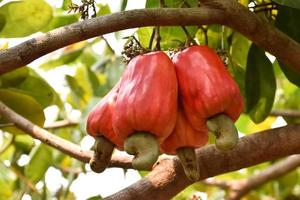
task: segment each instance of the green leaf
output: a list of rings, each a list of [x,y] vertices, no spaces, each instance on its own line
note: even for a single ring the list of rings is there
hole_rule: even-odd
[[[230,52],[231,60],[240,67],[241,67],[244,69],[246,69],[247,59],[249,49],[251,45],[251,41],[249,40],[241,34],[236,32],[233,34],[232,43],[230,48]]]
[[[297,41],[299,44],[300,42],[300,28],[299,30],[300,24],[300,20],[298,20],[300,17],[300,12],[299,10],[283,6],[280,6],[279,8],[277,17],[275,22],[275,26],[290,37]],[[288,80],[292,83],[298,86],[300,86],[300,74],[290,67],[284,64],[279,61],[279,64],[281,69],[284,73]]]
[[[187,37],[181,27],[161,27],[160,29],[161,43],[161,47],[162,49],[175,48],[179,46],[181,44],[185,42]],[[139,28],[137,32],[139,40],[141,43],[143,47],[149,47],[150,39],[153,31],[153,27],[141,27],[143,28]],[[187,27],[187,29],[192,38],[193,37],[194,37],[197,31],[197,27],[191,26],[193,27]],[[155,43],[155,41],[153,41],[153,46]]]
[[[4,27],[6,23],[6,19],[4,15],[2,14],[0,14],[0,33],[1,31]]]
[[[5,104],[16,112],[29,120],[35,124],[42,127],[44,123],[45,119],[42,106],[33,98],[32,97],[15,91],[10,89],[0,89],[0,100],[4,102]],[[16,134],[24,134],[24,132],[20,130],[15,127],[10,127],[6,128],[3,128],[3,130]],[[0,117],[0,123],[10,123],[1,116]]]
[[[82,86],[80,85],[79,84],[75,78],[69,75],[66,75],[65,77],[68,84],[71,90],[72,101],[70,100],[69,99],[69,103],[74,104],[72,105],[78,108],[81,108],[83,106],[87,103],[87,101],[84,95],[85,95],[85,92]]]
[[[72,23],[77,22],[79,19],[79,15],[77,14],[70,14],[66,15],[59,15],[52,18],[52,19],[47,26],[41,31],[46,32],[47,32],[53,29],[60,27],[65,26]]]
[[[30,154],[30,160],[28,164],[25,168],[25,173],[26,177],[32,181],[32,182],[36,183],[43,178],[48,168],[51,166],[52,162],[52,152],[50,148],[50,147],[47,146],[42,144],[40,145],[35,147]]]
[[[180,27],[162,27],[160,28],[161,44],[161,48],[166,50],[170,48],[174,48],[178,47],[180,43],[184,43],[186,41],[187,37],[182,28]],[[190,26],[186,28],[192,38],[194,37],[196,33],[198,28],[195,26]]]
[[[40,67],[45,70],[49,70],[63,65],[69,64],[73,62],[80,56],[83,51],[84,48],[82,48],[77,50],[76,50],[65,53],[62,54],[59,58],[50,60],[45,63],[43,63]]]
[[[271,0],[281,5],[290,7],[300,9],[300,0]]]
[[[45,108],[53,104],[55,104],[58,106],[63,109],[63,104],[59,96],[53,88],[49,85],[47,81],[38,74],[32,69],[28,67],[29,74],[24,81],[10,89],[17,91],[15,92],[23,93],[29,95],[35,99],[37,101]]]
[[[10,72],[0,76],[1,83],[2,83],[1,87],[5,88],[6,87],[14,87],[18,85],[24,81],[27,77],[29,74],[29,68],[25,67],[22,67]]]
[[[61,8],[64,10],[69,10],[69,7],[67,7],[71,4],[72,0],[63,0],[63,3]]]
[[[98,10],[97,16],[106,15],[106,14],[110,14],[111,12],[110,8],[108,4],[102,5],[104,4],[98,4],[99,12]]]
[[[100,83],[95,73],[89,68],[87,68],[87,73],[89,82],[91,86],[93,92],[93,96],[101,96],[102,92],[101,94],[101,90],[99,90],[101,86],[100,87]]]
[[[232,29],[225,27],[222,25],[208,25],[210,26],[207,26],[206,34],[203,29],[198,29],[196,36],[197,39],[201,45],[206,44],[205,37],[205,33],[207,36],[208,43],[207,45],[215,49],[221,49],[222,47],[222,31],[223,33],[223,46],[226,50],[227,49],[229,45],[228,42],[229,41],[228,39],[232,34]]]
[[[34,76],[30,75],[32,76],[28,76],[25,81],[24,81],[19,85],[18,85],[14,91],[21,93],[23,93],[31,96],[32,97],[41,104],[43,108],[45,108],[53,104],[54,96],[53,90],[49,84],[43,79],[40,77]]]
[[[146,6],[144,7],[149,8],[155,8],[159,7],[159,1],[157,0],[147,0],[146,2]]]
[[[148,48],[149,46],[150,40],[153,30],[154,27],[142,27],[137,30],[138,39],[140,43],[144,48]]]
[[[3,75],[0,78],[1,83],[2,83],[1,87],[4,88],[10,88],[10,89],[15,91],[16,92],[23,93],[32,96],[36,100],[45,108],[50,105],[55,104],[59,106],[60,107],[62,107],[62,103],[59,97],[59,96],[49,84],[40,76],[32,69],[27,67],[23,67]]]
[[[1,37],[5,37],[9,38],[16,37],[22,37],[27,36],[40,30],[46,26],[50,21],[52,17],[52,9],[45,1],[41,0],[22,0],[24,1],[10,2],[6,4],[0,8],[0,14],[4,15],[6,19],[6,22],[4,27],[0,33]]]
[[[246,109],[249,114],[251,118],[255,123],[259,123],[263,121],[269,114],[272,108],[273,103],[276,90],[276,82],[272,64],[268,59],[265,54],[264,50],[260,48],[253,44],[252,44],[250,48],[247,61],[246,76],[245,88],[246,98]]]
[[[126,8],[128,0],[122,0],[121,7],[120,11],[124,11]]]
[[[229,64],[228,68],[230,72],[231,73],[238,84],[243,95],[245,98],[245,73],[246,69],[248,52],[251,44],[251,41],[250,41],[242,35],[241,34],[237,32],[233,34],[232,41],[230,48],[230,55]]]
[[[107,84],[109,88],[112,88],[119,80],[125,68],[125,66],[124,62],[123,62],[121,57],[116,57],[116,58],[112,60],[112,62],[107,63],[106,68],[105,74],[107,77]]]
[[[86,200],[102,200],[102,197],[100,195],[98,195],[96,196],[90,197]]]
[[[13,181],[15,178],[14,174],[1,162],[0,163],[0,200],[6,200],[11,198],[13,193]]]
[[[30,153],[30,152],[34,146],[34,141],[32,137],[28,135],[17,135],[14,139],[14,144],[16,147],[17,148],[21,150],[26,154]]]

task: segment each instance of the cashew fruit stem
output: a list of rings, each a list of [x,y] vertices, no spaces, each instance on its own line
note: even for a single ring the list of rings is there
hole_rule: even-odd
[[[94,149],[94,153],[89,163],[92,170],[93,171],[97,173],[99,173],[105,170],[109,163],[111,159],[112,154],[114,149],[114,144],[104,137],[102,136],[98,136],[100,137],[97,137],[93,147]]]
[[[134,157],[132,163],[134,169],[141,170],[151,170],[151,169],[153,165],[157,160],[160,153],[159,149],[159,145],[155,136],[149,133],[145,132],[138,132],[129,136],[124,142],[124,150],[129,154],[134,155]]]
[[[192,181],[198,181],[200,178],[200,171],[198,163],[198,161],[195,150],[193,147],[181,147],[176,150],[177,156],[178,156],[183,167],[185,173],[187,177],[188,178]]]
[[[219,114],[219,115],[213,117],[207,120],[206,124],[207,124],[209,131],[213,132],[216,136],[216,141],[215,143],[217,148],[222,151],[230,150],[236,146],[238,142],[238,132],[232,120],[227,115],[223,114]]]

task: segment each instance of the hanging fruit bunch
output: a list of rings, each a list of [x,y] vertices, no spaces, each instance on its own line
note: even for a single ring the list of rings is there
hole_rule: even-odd
[[[238,86],[232,78],[221,60],[215,51],[207,46],[194,45],[178,53],[174,56],[173,61],[176,71],[179,87],[180,97],[182,101],[184,111],[188,120],[194,129],[201,131],[203,128],[202,124],[203,120],[206,122],[208,129],[216,135],[216,147],[221,150],[228,150],[233,148],[238,142],[238,136],[237,131],[234,125],[234,121],[236,121],[243,109],[243,99]]]
[[[238,143],[238,134],[233,122],[239,117],[243,109],[243,100],[237,85],[230,75],[219,57],[214,50],[206,46],[193,45],[177,53],[172,60],[162,51],[148,52],[131,44],[130,48],[125,48],[128,64],[118,84],[100,102],[92,111],[89,116],[87,126],[88,133],[96,138],[94,155],[90,163],[93,171],[103,171],[108,164],[114,147],[120,150],[124,150],[128,153],[134,155],[132,164],[135,169],[142,170],[149,170],[157,160],[160,152],[178,156],[188,178],[194,181],[199,180],[200,176],[199,167],[195,150],[205,145],[208,140],[208,130],[216,134],[216,147],[220,150],[230,150]]]

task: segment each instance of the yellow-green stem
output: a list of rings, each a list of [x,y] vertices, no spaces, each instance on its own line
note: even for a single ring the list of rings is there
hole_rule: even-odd
[[[181,147],[176,150],[177,156],[178,156],[183,167],[185,173],[187,177],[188,178],[192,181],[198,181],[200,178],[200,171],[198,163],[198,161],[195,150],[193,147]]]
[[[104,171],[110,162],[111,158],[114,148],[114,144],[104,137],[102,136],[98,137],[97,136],[94,146],[94,153],[89,163],[92,170],[93,171],[97,173]]]
[[[236,146],[238,142],[238,132],[232,120],[227,115],[223,114],[219,114],[219,115],[213,117],[207,120],[207,124],[209,131],[213,132],[216,136],[216,140],[215,144],[218,149],[223,151],[230,150]]]
[[[133,168],[139,170],[151,170],[153,165],[157,160],[160,153],[159,149],[159,145],[155,136],[149,133],[145,132],[138,132],[129,136],[124,142],[124,150],[129,154],[134,155],[134,157],[132,163]]]

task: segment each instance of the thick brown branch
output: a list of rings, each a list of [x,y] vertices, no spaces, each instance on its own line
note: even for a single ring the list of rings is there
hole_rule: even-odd
[[[237,147],[231,151],[227,152],[219,152],[213,145],[209,145],[198,150],[197,153],[200,164],[201,178],[203,179],[228,172],[255,165],[269,160],[273,160],[288,155],[295,154],[300,152],[300,125],[292,125],[284,127],[270,130],[257,133],[241,138]],[[124,200],[135,199],[142,199],[146,200],[150,199],[163,200],[169,199],[187,186],[192,183],[185,176],[177,160],[162,160],[147,177],[125,189],[111,196],[106,198],[107,200],[114,199],[120,199]]]
[[[265,21],[238,3],[234,0],[218,0],[208,1],[202,0],[201,8],[177,8],[145,9],[126,11],[103,16],[77,23],[50,31],[35,38],[9,49],[0,51],[0,75],[7,72],[26,65],[36,59],[48,53],[70,44],[108,33],[126,29],[147,26],[159,26],[176,25],[180,26],[187,25],[220,24],[226,25],[242,33],[251,40],[271,53],[284,63],[290,66],[300,74],[300,49],[300,45],[277,29],[271,24]]]
[[[10,122],[14,123],[16,126],[33,137],[63,152],[68,155],[86,163],[88,163],[92,155],[92,151],[84,151],[77,145],[71,142],[52,134],[46,130],[39,127],[16,113],[8,107],[2,102],[0,100],[0,114]],[[131,157],[119,157],[113,156],[110,166],[113,167],[121,167],[126,169],[128,168],[132,168],[131,163]]]
[[[184,9],[149,9],[133,10],[116,13],[95,18],[72,24],[71,25],[56,29],[23,43],[17,46],[0,52],[0,74],[7,72],[26,65],[32,61],[48,53],[71,44],[94,37],[113,32],[130,28],[143,27],[141,26],[164,25],[189,25],[205,23],[205,24],[216,23],[222,23],[223,19],[223,12],[217,9],[203,8],[192,8],[188,10]]]

